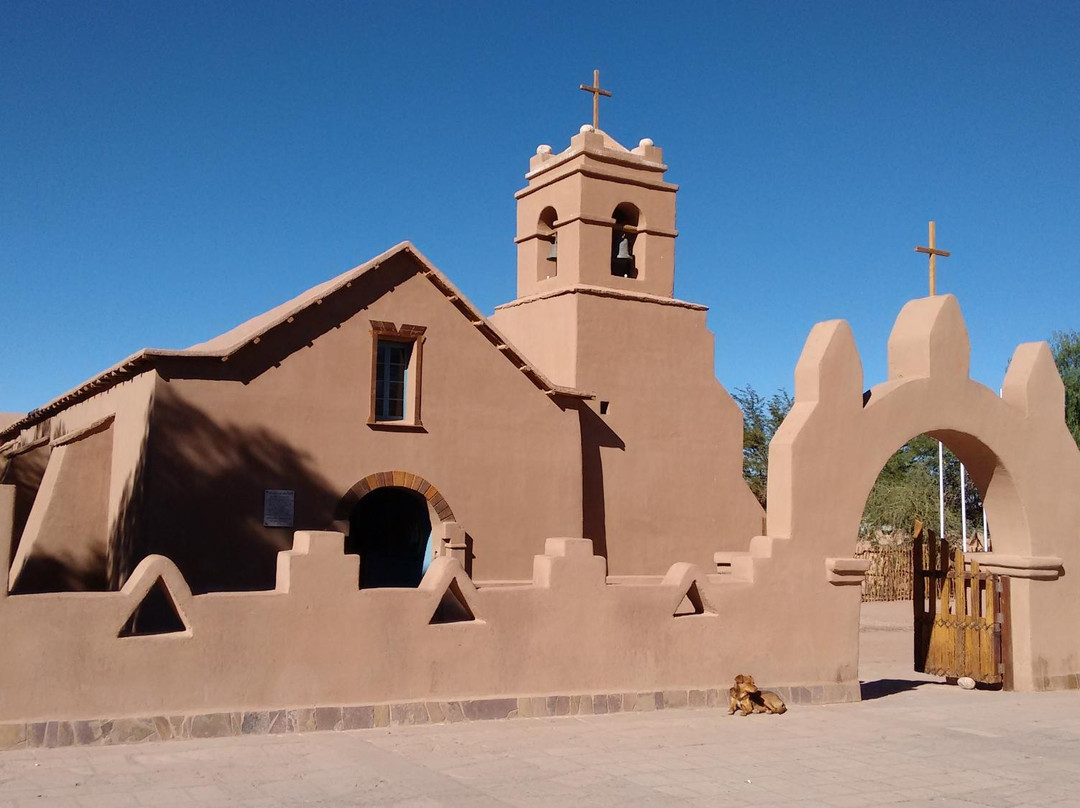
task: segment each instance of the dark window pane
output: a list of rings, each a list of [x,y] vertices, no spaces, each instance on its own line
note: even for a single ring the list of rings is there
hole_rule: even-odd
[[[407,370],[413,347],[412,343],[384,340],[379,340],[376,353],[377,357],[375,394],[376,400],[376,420],[402,420],[404,416],[407,381]]]

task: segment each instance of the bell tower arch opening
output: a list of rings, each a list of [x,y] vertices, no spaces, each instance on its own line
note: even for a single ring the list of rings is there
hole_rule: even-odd
[[[537,247],[536,253],[537,263],[537,280],[542,281],[554,277],[558,274],[558,236],[556,230],[558,215],[555,208],[547,205],[541,212],[537,224],[536,233]]]
[[[613,276],[636,279],[638,275],[639,269],[634,248],[639,230],[640,211],[634,204],[625,202],[618,204],[612,214],[612,227],[610,269]]]

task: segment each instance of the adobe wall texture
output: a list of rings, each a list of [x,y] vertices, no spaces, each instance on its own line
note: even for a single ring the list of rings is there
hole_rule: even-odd
[[[144,560],[121,593],[18,595],[0,601],[0,627],[10,654],[0,669],[0,721],[9,722],[180,715],[225,711],[585,693],[639,693],[672,690],[716,690],[743,666],[752,666],[761,682],[815,686],[818,700],[854,699],[858,687],[838,686],[831,661],[820,671],[802,663],[785,672],[762,642],[731,655],[755,610],[773,618],[781,588],[725,584],[688,565],[675,565],[666,578],[634,586],[605,585],[603,559],[592,555],[587,539],[552,539],[536,560],[530,584],[475,588],[453,558],[438,558],[418,589],[356,590],[358,557],[343,555],[341,534],[298,532],[295,549],[281,554],[275,592],[191,594],[173,564],[159,555]],[[152,636],[117,637],[129,614],[159,577],[170,590],[187,630]],[[430,623],[441,598],[453,584],[476,620],[442,624]],[[690,585],[699,590],[704,614],[673,616]],[[771,640],[778,644],[797,643],[795,623],[783,618]],[[45,665],[55,672],[47,678],[36,674]]]
[[[158,380],[152,424],[146,504],[148,542],[142,554],[160,553],[176,561],[194,591],[273,588],[277,552],[291,547],[293,529],[262,526],[263,491],[267,489],[295,490],[295,529],[348,529],[348,518],[338,507],[351,488],[370,474],[393,471],[410,472],[438,489],[472,540],[471,573],[477,579],[529,578],[533,555],[541,551],[546,536],[581,533],[581,482],[580,437],[576,412],[563,410],[513,366],[407,260],[380,269],[376,288],[356,289],[365,299],[361,312],[320,333],[308,333],[298,320],[296,330],[260,341],[260,356],[230,358],[230,364],[251,363],[252,379],[241,381],[173,378]],[[372,320],[425,326],[421,398],[422,428],[367,423],[371,406]],[[261,356],[286,357],[263,369]],[[348,300],[324,304],[354,308]]]
[[[498,308],[492,320],[555,381],[594,393],[595,418],[582,429],[594,447],[585,455],[585,534],[608,559],[610,574],[662,574],[672,562],[680,560],[711,567],[714,552],[744,549],[752,537],[762,531],[764,513],[744,481],[742,466],[743,422],[739,408],[714,376],[713,335],[706,329],[704,307],[663,298],[630,297],[616,291],[591,287],[579,287],[556,294],[518,301]],[[607,414],[598,413],[600,401],[608,402]]]
[[[796,405],[771,445],[769,534],[753,537],[745,551],[725,554],[727,574],[712,574],[699,564],[675,562],[662,577],[614,578],[586,538],[555,538],[545,541],[528,583],[476,586],[453,556],[437,558],[418,589],[357,589],[359,556],[344,554],[341,533],[297,531],[291,549],[279,554],[273,591],[194,595],[172,560],[159,556],[144,558],[120,592],[0,596],[0,740],[27,744],[32,733],[64,730],[97,733],[111,720],[142,717],[134,726],[193,732],[196,726],[280,720],[340,722],[396,712],[401,722],[454,709],[505,715],[534,707],[541,696],[606,706],[613,695],[620,705],[718,699],[736,672],[747,672],[798,701],[857,700],[861,565],[852,556],[865,498],[885,458],[912,435],[928,432],[945,440],[968,465],[984,496],[998,552],[980,555],[981,566],[1013,576],[1013,663],[1018,690],[1078,687],[1080,595],[1072,574],[1080,532],[1080,454],[1063,424],[1063,388],[1045,343],[1019,346],[1000,396],[967,378],[968,336],[954,297],[913,300],[901,313],[890,340],[890,380],[863,394],[861,364],[846,322],[821,323],[812,331],[796,370]],[[131,613],[160,579],[183,622],[183,630],[151,636],[119,636]],[[6,559],[14,518],[15,490],[0,486],[0,559]],[[688,613],[679,608],[685,597],[698,605]]]
[[[131,546],[139,542],[139,503],[144,467],[144,451],[155,380],[154,373],[144,373],[90,398],[73,405],[23,431],[14,451],[29,447],[29,452],[13,456],[17,485],[14,559],[8,582],[14,591],[101,590],[118,587],[133,566],[124,559]],[[24,461],[27,469],[17,468]]]

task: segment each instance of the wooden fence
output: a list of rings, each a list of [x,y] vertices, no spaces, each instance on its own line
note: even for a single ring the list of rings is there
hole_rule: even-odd
[[[912,554],[912,545],[898,546],[869,545],[856,550],[855,558],[870,558],[871,565],[862,585],[862,602],[877,601],[909,600],[914,597]],[[978,540],[973,540],[969,548],[969,552],[979,552],[982,548]]]
[[[862,598],[864,602],[875,601],[910,600],[913,596],[912,552],[910,547],[883,547],[877,546],[859,550],[854,554],[858,558],[869,558],[871,563],[869,569],[862,585]]]

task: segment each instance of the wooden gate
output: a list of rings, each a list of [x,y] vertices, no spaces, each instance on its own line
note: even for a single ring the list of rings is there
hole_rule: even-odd
[[[962,550],[951,554],[946,540],[936,540],[931,530],[915,537],[912,551],[914,626],[914,666],[916,671],[953,678],[970,677],[977,682],[1012,689],[1011,649],[1008,577],[980,571],[977,559],[966,564]]]

